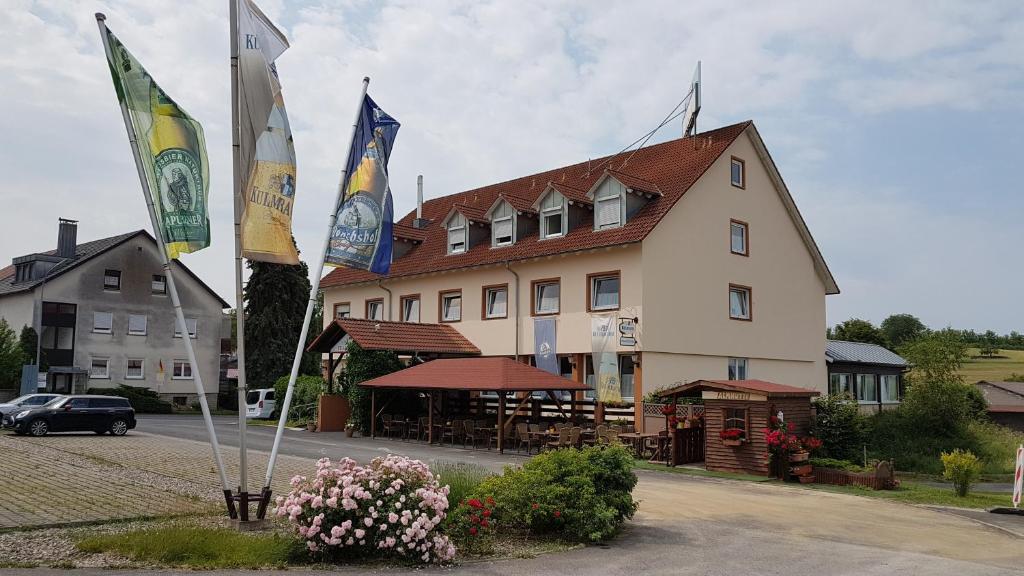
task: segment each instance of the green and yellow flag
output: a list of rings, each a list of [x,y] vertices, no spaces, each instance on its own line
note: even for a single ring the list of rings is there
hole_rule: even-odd
[[[202,127],[167,95],[112,32],[106,30],[110,47],[108,63],[119,100],[126,105],[137,137],[141,160],[146,174],[169,257],[176,258],[182,253],[195,252],[210,245],[210,228],[208,214],[208,164]]]

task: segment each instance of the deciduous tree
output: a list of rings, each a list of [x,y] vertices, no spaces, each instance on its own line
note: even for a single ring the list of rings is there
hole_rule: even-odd
[[[927,327],[916,317],[910,314],[893,314],[882,321],[880,328],[890,346],[896,348],[916,339],[927,332]]]
[[[887,344],[885,336],[881,330],[868,321],[856,318],[853,318],[841,323],[836,326],[833,331],[833,338],[839,340],[868,343],[886,346]]]

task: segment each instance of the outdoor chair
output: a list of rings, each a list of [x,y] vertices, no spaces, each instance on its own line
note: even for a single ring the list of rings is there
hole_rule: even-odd
[[[479,437],[477,433],[476,423],[470,419],[463,422],[463,446],[466,447],[467,442],[472,442],[473,448],[476,449],[477,441]]]
[[[517,451],[521,451],[522,447],[525,445],[527,449],[527,454],[531,453],[532,445],[532,436],[529,434],[528,423],[517,423],[516,428],[516,432],[518,441],[517,446]]]
[[[588,445],[594,445],[600,443],[608,427],[602,424],[597,426],[593,437],[585,439],[584,443]]]
[[[417,440],[421,440],[427,430],[426,429],[428,424],[427,417],[420,416],[416,421],[410,421],[406,430],[406,440],[413,436]]]
[[[452,447],[461,438],[462,426],[462,420],[452,420],[450,425],[445,427],[442,433],[442,445],[444,442],[445,437],[450,440]]]
[[[608,430],[605,435],[606,442],[605,443],[609,445],[620,443],[619,437],[620,431],[616,431],[613,426],[613,428]]]
[[[391,414],[386,414],[381,416],[382,430],[382,434],[390,438],[393,427],[393,418]]]
[[[531,423],[528,425],[530,433],[531,432],[538,432],[542,429],[539,423]]]
[[[570,429],[563,427],[558,431],[558,440],[550,441],[545,444],[545,447],[550,450],[564,448],[569,446],[570,436]]]
[[[627,433],[634,433],[636,432],[635,425],[626,425],[624,428],[624,432]]]
[[[580,441],[582,432],[582,428],[578,426],[570,427],[570,438],[569,442],[572,447],[579,448],[580,446]]]

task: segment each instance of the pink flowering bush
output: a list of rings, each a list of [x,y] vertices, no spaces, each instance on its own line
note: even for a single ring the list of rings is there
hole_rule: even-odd
[[[318,461],[316,476],[311,479],[301,476],[292,477],[290,494],[276,498],[276,516],[289,518],[310,551],[328,556],[369,556],[393,558],[404,558],[423,563],[449,561],[455,556],[455,547],[439,529],[449,507],[447,486],[442,487],[426,465],[422,461],[390,455],[374,459],[368,466],[359,466],[353,459],[345,458],[334,464],[325,458]]]

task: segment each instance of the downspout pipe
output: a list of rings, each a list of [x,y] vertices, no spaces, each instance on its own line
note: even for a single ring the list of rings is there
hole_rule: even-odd
[[[515,302],[515,344],[514,348],[515,352],[515,360],[519,362],[520,348],[520,278],[517,272],[511,268],[510,263],[506,261],[506,269],[515,277],[515,294],[514,298]]]
[[[377,283],[378,287],[385,291],[388,295],[387,300],[387,309],[386,320],[391,322],[392,318],[392,299],[393,295],[391,290],[383,285],[383,280],[378,280]]]

